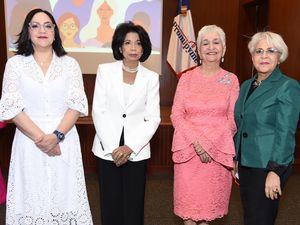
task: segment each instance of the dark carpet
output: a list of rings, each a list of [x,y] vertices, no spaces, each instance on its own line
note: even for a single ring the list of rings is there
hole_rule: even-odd
[[[176,217],[173,213],[172,208],[172,191],[173,185],[172,176],[168,175],[149,175],[147,180],[145,206],[145,225],[181,225],[183,224],[180,218]],[[300,225],[300,174],[298,173],[292,175],[284,191],[280,205],[280,208],[277,220],[276,225]],[[242,225],[242,210],[238,188],[234,185],[232,192],[229,213],[226,217],[217,220],[211,223],[211,225]],[[87,188],[88,192],[91,210],[93,215],[94,225],[101,225],[100,218],[99,194],[97,178],[95,174],[87,174],[86,177]],[[5,225],[5,204],[0,207],[0,224]]]

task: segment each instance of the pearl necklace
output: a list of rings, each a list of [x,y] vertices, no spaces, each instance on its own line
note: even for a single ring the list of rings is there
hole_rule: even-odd
[[[134,73],[138,72],[138,67],[140,66],[138,66],[134,68],[130,68],[124,65],[124,63],[122,63],[122,69],[127,72],[130,73]]]

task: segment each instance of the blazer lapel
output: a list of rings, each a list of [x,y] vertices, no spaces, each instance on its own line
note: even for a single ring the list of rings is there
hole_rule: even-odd
[[[247,99],[248,93],[251,87],[252,83],[254,79],[253,77],[248,84],[245,90],[242,101],[244,103],[242,104],[244,108],[245,104],[245,103]]]
[[[133,89],[130,96],[127,106],[128,108],[140,94],[144,90],[145,86],[146,77],[145,73],[144,68],[141,64],[139,64],[139,68],[136,76],[134,84]]]
[[[116,94],[121,106],[124,108],[125,108],[124,100],[123,85],[123,76],[122,65],[122,61],[118,61],[116,62],[116,66],[112,71],[112,76],[114,76],[113,82],[112,85],[114,87],[114,91]]]
[[[256,89],[249,97],[246,101],[245,104],[245,108],[249,106],[255,99],[262,95],[270,89],[273,87],[271,86],[270,82],[264,82],[260,85],[262,86],[257,87]]]
[[[257,98],[262,95],[266,92],[270,90],[272,87],[273,86],[272,83],[278,81],[276,80],[280,79],[281,73],[278,67],[272,72],[272,73],[269,78],[264,81],[261,85],[262,86],[257,87],[257,88],[249,97],[245,103],[245,108],[249,105]],[[250,85],[250,87],[252,83],[251,81]]]

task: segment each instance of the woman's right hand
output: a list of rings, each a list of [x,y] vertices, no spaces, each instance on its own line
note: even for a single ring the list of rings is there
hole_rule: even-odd
[[[52,141],[49,143],[48,137],[51,137],[51,134],[49,135],[45,135],[45,134],[35,139],[35,143],[38,148],[43,152],[49,156],[52,156],[61,155],[61,152],[59,144],[56,142],[52,143]],[[53,138],[50,138],[50,139],[51,140]],[[46,145],[45,143],[46,141]]]
[[[52,150],[57,144],[57,137],[53,134],[46,134],[41,137],[35,140],[35,142],[36,146],[42,150],[42,151],[46,153]]]
[[[212,159],[209,154],[205,151],[199,143],[198,141],[197,141],[193,143],[193,146],[198,156],[199,156],[202,163],[209,163],[213,160]]]
[[[56,145],[56,146],[46,153],[48,156],[57,156],[61,155],[61,152],[59,144]]]
[[[118,167],[126,163],[128,160],[130,156],[133,151],[126,145],[116,148],[112,153],[112,157],[117,167]]]

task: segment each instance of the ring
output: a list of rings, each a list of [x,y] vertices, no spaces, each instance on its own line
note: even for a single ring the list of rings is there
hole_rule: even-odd
[[[275,193],[276,193],[280,192],[276,189],[272,191]]]

